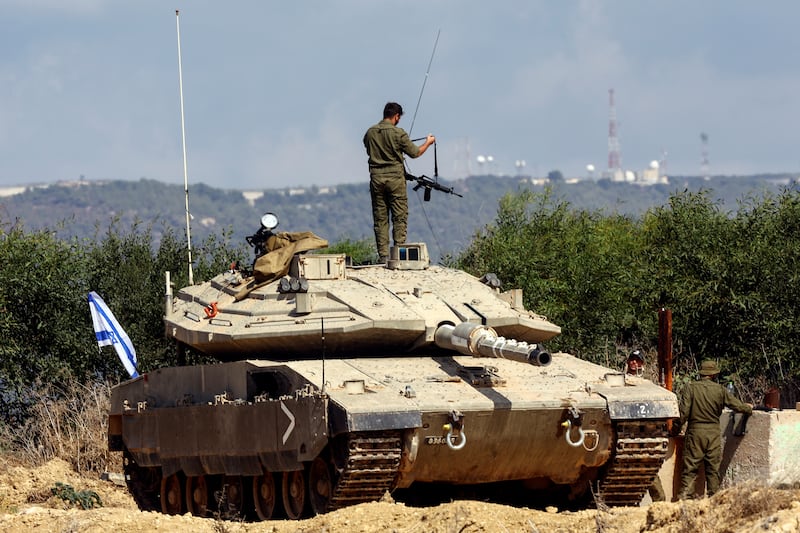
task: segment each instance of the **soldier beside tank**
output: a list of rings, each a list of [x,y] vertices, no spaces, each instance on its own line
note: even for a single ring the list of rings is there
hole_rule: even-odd
[[[721,370],[714,360],[703,360],[699,372],[700,378],[686,386],[681,395],[680,402],[680,425],[676,427],[681,428],[684,422],[688,423],[685,436],[683,456],[684,461],[679,499],[686,499],[694,496],[695,483],[700,464],[704,464],[707,494],[711,496],[719,490],[720,482],[719,472],[722,456],[720,426],[719,422],[724,406],[750,416],[752,412],[752,405],[742,402],[724,387],[714,381]]]

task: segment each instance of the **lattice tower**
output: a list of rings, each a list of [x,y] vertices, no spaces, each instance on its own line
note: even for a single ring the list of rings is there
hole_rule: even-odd
[[[616,171],[621,171],[620,145],[617,133],[617,127],[616,112],[614,96],[614,89],[609,89],[609,119],[608,142],[608,170],[613,176]]]

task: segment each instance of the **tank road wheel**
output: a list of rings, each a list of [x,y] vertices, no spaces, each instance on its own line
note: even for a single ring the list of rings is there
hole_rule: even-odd
[[[318,456],[312,463],[309,470],[309,498],[312,511],[315,515],[327,513],[330,510],[331,500],[333,493],[333,480],[330,467],[326,461]]]
[[[243,485],[241,476],[226,476],[224,479],[221,494],[221,500],[219,504],[220,511],[224,517],[233,518],[244,518],[243,493]]]
[[[282,498],[287,517],[291,519],[300,519],[303,515],[305,504],[306,485],[303,470],[296,471],[283,472],[282,483]]]
[[[277,499],[277,489],[272,472],[266,471],[263,475],[253,477],[253,498],[256,512],[259,519],[264,520],[272,519]]]
[[[204,517],[208,515],[209,492],[206,477],[202,475],[194,477],[187,477],[185,490],[186,494],[186,502],[187,510],[195,516]]]
[[[161,509],[164,514],[176,515],[182,513],[184,500],[182,492],[182,484],[178,473],[176,473],[161,479]]]

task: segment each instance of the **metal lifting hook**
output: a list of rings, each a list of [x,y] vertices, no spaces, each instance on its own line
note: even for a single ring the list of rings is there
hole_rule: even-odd
[[[565,429],[565,439],[568,444],[573,447],[578,447],[583,446],[586,451],[591,452],[597,448],[599,444],[599,433],[595,430],[583,430],[581,426],[577,426],[579,437],[577,441],[573,441],[571,437],[571,430],[572,424],[570,420],[566,420],[561,424]],[[586,436],[592,437],[591,445],[586,445]]]
[[[565,439],[568,444],[573,447],[579,447],[583,445],[585,437],[585,434],[582,428],[578,425],[578,430],[579,438],[577,441],[573,441],[570,436],[572,423],[567,419],[561,424],[565,429]]]
[[[447,434],[447,443],[448,447],[455,451],[461,450],[466,444],[466,437],[465,433],[462,428],[460,432],[460,440],[458,444],[453,444],[451,439],[452,435],[452,428]]]
[[[443,425],[443,429],[447,431],[445,439],[449,448],[455,451],[463,449],[466,444],[467,439],[463,427],[463,414],[458,411],[451,411],[450,415],[453,423],[447,423]],[[455,444],[451,441],[454,435],[454,431],[460,436],[460,440]]]

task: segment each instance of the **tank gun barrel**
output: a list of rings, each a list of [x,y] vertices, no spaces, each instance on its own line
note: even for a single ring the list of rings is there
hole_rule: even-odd
[[[548,352],[543,350],[540,345],[499,337],[493,328],[472,323],[464,322],[455,326],[445,324],[436,329],[434,340],[437,346],[446,349],[451,349],[467,355],[501,358],[527,363],[537,366],[546,366],[550,364],[552,357]]]

